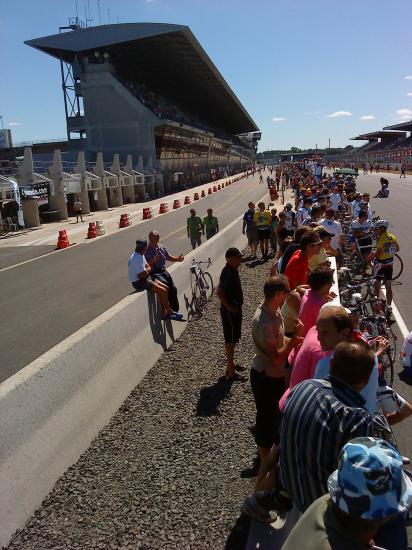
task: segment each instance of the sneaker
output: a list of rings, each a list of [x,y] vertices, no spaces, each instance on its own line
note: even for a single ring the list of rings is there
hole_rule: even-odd
[[[273,491],[260,491],[254,495],[247,497],[242,506],[242,513],[254,519],[267,523],[273,523],[277,518],[279,512],[292,510],[293,502],[286,495]]]
[[[183,316],[183,314],[176,312],[172,312],[171,316],[170,314],[170,318],[171,320],[180,321],[184,321]]]

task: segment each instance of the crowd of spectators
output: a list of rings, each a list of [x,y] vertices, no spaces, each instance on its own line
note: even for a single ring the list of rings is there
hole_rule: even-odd
[[[296,213],[289,202],[277,217],[273,229],[277,252],[267,280],[263,284],[262,302],[257,308],[250,326],[255,350],[250,373],[250,382],[256,408],[255,424],[251,427],[258,453],[256,492],[243,503],[242,512],[255,519],[270,523],[282,512],[295,508],[301,516],[283,547],[287,550],[301,547],[309,550],[332,548],[382,548],[398,550],[407,548],[406,518],[412,503],[412,485],[402,470],[402,459],[397,449],[374,435],[374,416],[382,412],[379,401],[380,389],[388,390],[378,360],[389,344],[383,337],[371,339],[360,331],[357,313],[341,306],[331,291],[334,276],[329,257],[335,257],[338,264],[342,261],[342,228],[337,218],[342,210],[350,212],[361,221],[368,218],[369,197],[357,195],[353,180],[320,175],[303,165],[288,165],[286,180],[294,190]],[[236,338],[227,329],[232,319],[227,299],[235,286],[243,304],[238,272],[241,254],[231,248],[226,269],[232,269],[232,287],[228,286],[226,275],[222,274],[218,292],[226,325],[225,342],[233,350],[240,337],[242,319],[239,298],[236,307]],[[252,261],[256,259],[257,243],[263,239],[257,226],[261,218],[267,228],[273,215],[260,204],[257,212],[251,202],[243,221],[243,231],[247,234]],[[232,353],[232,381],[245,381],[245,376],[236,375]],[[402,420],[412,413],[412,407],[404,402]],[[267,249],[261,246],[263,263],[268,260]],[[395,421],[388,413],[388,423]]]

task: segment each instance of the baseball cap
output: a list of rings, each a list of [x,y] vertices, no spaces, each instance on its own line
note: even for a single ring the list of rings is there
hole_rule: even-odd
[[[412,482],[404,473],[402,469],[403,462],[400,454],[394,447],[384,440],[370,437],[360,437],[352,440],[343,447],[339,457],[338,468],[329,476],[328,483],[329,492],[333,502],[344,512],[352,516],[368,520],[377,519],[382,519],[394,514],[401,514],[407,511],[412,503]]]
[[[228,248],[225,254],[225,258],[227,259],[231,257],[236,257],[241,258],[243,257],[243,253],[239,251],[239,249],[235,247],[231,247],[229,248]]]
[[[147,240],[142,238],[139,238],[136,240],[136,244],[135,251],[139,253],[147,246]]]

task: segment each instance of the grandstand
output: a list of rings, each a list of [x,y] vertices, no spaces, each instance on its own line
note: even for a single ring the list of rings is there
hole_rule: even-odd
[[[187,26],[153,23],[127,23],[83,28],[79,25],[72,25],[70,31],[27,41],[26,44],[58,59],[61,64],[69,150],[83,150],[92,155],[102,152],[106,162],[111,161],[114,154],[119,154],[121,162],[125,162],[127,155],[132,154],[134,164],[142,156],[146,167],[152,166],[164,172],[180,171],[194,175],[213,172],[218,176],[229,170],[237,169],[253,160],[260,133],[256,125]]]
[[[369,141],[364,145],[355,149],[350,153],[351,160],[361,162],[369,162],[391,167],[398,168],[401,164],[405,163],[412,166],[412,121],[399,124],[384,128],[383,130],[360,135],[350,139],[361,141]],[[407,137],[407,132],[411,132],[411,136]]]

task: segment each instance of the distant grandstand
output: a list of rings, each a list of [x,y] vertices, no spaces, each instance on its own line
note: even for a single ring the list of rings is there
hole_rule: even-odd
[[[367,143],[359,147],[352,150],[348,158],[352,162],[365,162],[398,168],[405,163],[408,168],[412,168],[412,121],[402,123],[386,127],[382,130],[359,135],[350,139],[358,141],[367,141]]]
[[[217,175],[253,162],[260,133],[258,128],[187,26],[153,23],[108,24],[86,28],[74,24],[70,31],[27,41],[26,44],[58,59],[61,64],[69,150],[83,150],[92,157],[102,151],[105,161],[111,161],[115,153],[119,154],[122,163],[130,153],[135,164],[141,156],[145,165],[166,172],[182,171],[193,175],[212,171]]]

